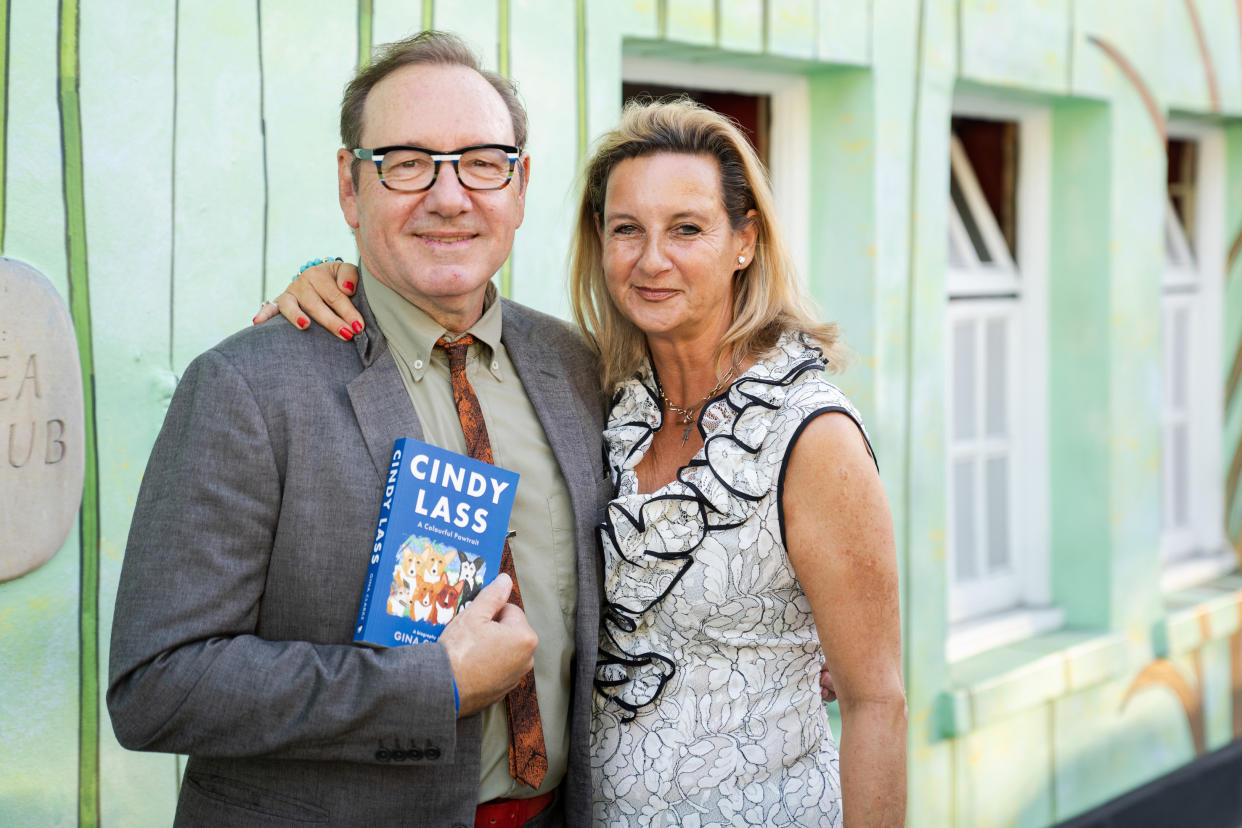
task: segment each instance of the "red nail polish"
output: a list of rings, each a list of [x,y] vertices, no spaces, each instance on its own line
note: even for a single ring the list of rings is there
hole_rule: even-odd
[[[343,287],[348,291],[353,292],[355,288],[354,282],[349,281],[343,282]]]
[[[303,317],[298,317],[296,321],[297,328],[305,329],[309,324],[307,319]]]
[[[352,339],[353,335],[352,331],[345,327],[343,327],[337,332],[341,337],[347,341]]]
[[[354,321],[352,324],[352,328],[355,333],[361,333],[363,329],[363,324],[359,321]]]

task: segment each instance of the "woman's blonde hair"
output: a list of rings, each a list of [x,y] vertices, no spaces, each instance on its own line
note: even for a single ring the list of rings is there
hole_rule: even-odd
[[[793,262],[777,224],[772,194],[763,165],[743,133],[732,120],[689,99],[631,101],[624,108],[618,127],[602,136],[583,174],[582,194],[571,251],[570,294],[574,316],[599,358],[602,384],[609,393],[639,370],[647,350],[643,333],[619,312],[607,291],[602,264],[602,243],[597,229],[602,220],[608,179],[617,165],[624,160],[665,152],[713,157],[720,164],[723,206],[735,232],[754,222],[757,230],[754,260],[734,274],[732,322],[718,346],[714,365],[727,352],[737,361],[766,355],[783,332],[801,332],[820,347],[833,368],[841,357],[836,324],[818,322],[799,284]]]

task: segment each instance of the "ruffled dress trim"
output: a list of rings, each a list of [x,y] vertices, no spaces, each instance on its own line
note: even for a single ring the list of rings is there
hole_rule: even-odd
[[[601,641],[595,684],[598,693],[621,708],[626,721],[656,700],[678,668],[669,654],[652,651],[637,635],[643,617],[664,600],[693,563],[695,554],[709,532],[739,527],[754,514],[754,504],[774,490],[774,468],[757,460],[774,418],[769,415],[782,407],[792,386],[807,372],[821,372],[828,363],[820,350],[799,335],[784,334],[771,355],[759,361],[702,409],[696,424],[705,444],[690,462],[677,471],[676,478],[654,493],[638,493],[635,469],[664,420],[657,381],[649,359],[636,376],[618,391],[604,435],[607,459],[618,493],[607,507],[599,532],[605,560],[605,595],[601,615]]]

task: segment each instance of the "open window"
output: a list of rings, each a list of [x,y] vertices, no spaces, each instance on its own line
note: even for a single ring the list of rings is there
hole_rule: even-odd
[[[1060,625],[1064,615],[1049,603],[1046,496],[1046,381],[1043,291],[1046,246],[1047,116],[1040,112],[992,115],[960,114],[952,119],[949,153],[948,268],[946,276],[947,532],[949,659],[953,660]]]
[[[1167,176],[1162,291],[1163,349],[1161,410],[1162,446],[1161,463],[1163,588],[1177,589],[1203,582],[1233,569],[1236,561],[1223,539],[1223,502],[1219,458],[1222,425],[1220,413],[1220,299],[1218,286],[1224,274],[1220,256],[1223,207],[1220,183],[1224,177],[1220,131],[1187,123],[1172,126],[1167,144]]]

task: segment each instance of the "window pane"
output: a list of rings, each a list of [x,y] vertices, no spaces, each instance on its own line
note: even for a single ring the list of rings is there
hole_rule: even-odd
[[[985,339],[986,381],[986,434],[991,437],[1004,437],[1007,430],[1007,417],[1006,404],[1008,383],[1007,372],[1007,335],[1008,319],[989,319],[986,324]]]
[[[1172,507],[1171,524],[1168,528],[1175,529],[1189,527],[1189,461],[1188,428],[1185,422],[1172,426],[1169,444],[1169,464]]]
[[[965,252],[959,245],[957,235],[950,229],[948,233],[948,253],[950,266],[955,269],[965,269],[970,263]]]
[[[969,440],[975,438],[976,430],[975,324],[972,320],[955,322],[953,328],[953,411],[954,437],[958,440]]]
[[[953,489],[951,493],[954,513],[953,531],[954,545],[954,557],[956,564],[956,579],[960,582],[972,580],[977,577],[975,531],[975,479],[973,458],[955,461],[953,471]]]
[[[1010,569],[1011,560],[1009,538],[1007,457],[1002,456],[989,458],[986,463],[987,539],[988,539],[987,558],[989,573]]]
[[[1189,366],[1189,307],[1182,306],[1174,309],[1171,315],[1171,329],[1169,333],[1171,340],[1171,345],[1169,373],[1170,385],[1170,406],[1173,411],[1181,412],[1185,410],[1187,405],[1187,377]]]
[[[982,232],[979,227],[976,220],[971,211],[959,182],[955,171],[951,170],[950,193],[952,202],[966,230],[979,261],[983,263],[989,263],[993,261]]]

